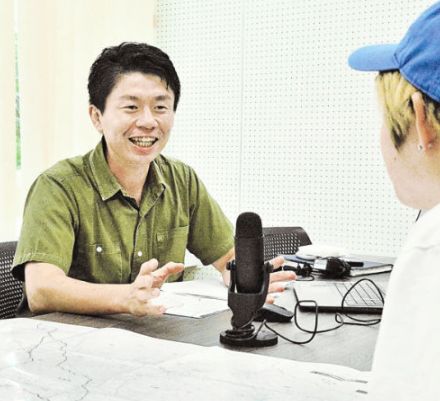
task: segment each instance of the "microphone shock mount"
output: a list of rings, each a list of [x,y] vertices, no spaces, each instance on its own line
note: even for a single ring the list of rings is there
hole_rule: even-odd
[[[269,346],[277,344],[277,336],[273,333],[260,329],[256,330],[252,322],[255,316],[256,311],[262,307],[265,301],[268,291],[270,277],[273,267],[269,262],[264,263],[263,268],[263,284],[261,290],[257,293],[245,293],[237,291],[236,278],[236,263],[233,261],[228,263],[227,268],[230,272],[230,282],[228,294],[228,305],[233,313],[231,320],[232,329],[221,332],[220,337],[220,342],[226,345],[248,347],[260,347]]]

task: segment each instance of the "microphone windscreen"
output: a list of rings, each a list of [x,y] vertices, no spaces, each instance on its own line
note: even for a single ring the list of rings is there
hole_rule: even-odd
[[[246,212],[239,215],[237,219],[236,228],[236,237],[243,238],[253,238],[262,236],[262,224],[260,216],[254,213],[250,212]]]
[[[263,283],[264,249],[262,227],[261,218],[256,214],[251,212],[247,212],[239,215],[237,219],[236,228],[235,244],[236,274],[236,278],[237,292],[242,293],[257,293],[261,291]]]

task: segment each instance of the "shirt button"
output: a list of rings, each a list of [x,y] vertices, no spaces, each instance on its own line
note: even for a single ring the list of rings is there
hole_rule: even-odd
[[[142,251],[138,251],[137,254],[140,258],[143,254]]]
[[[97,246],[96,251],[99,253],[101,253],[103,249],[102,248],[101,246]]]

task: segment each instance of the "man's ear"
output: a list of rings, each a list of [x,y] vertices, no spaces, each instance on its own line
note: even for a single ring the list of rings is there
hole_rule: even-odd
[[[95,106],[93,105],[89,105],[89,115],[92,122],[97,131],[103,134],[102,124],[101,123],[101,119],[102,115],[100,110]]]
[[[429,149],[433,147],[434,142],[436,138],[436,134],[433,128],[429,123],[426,117],[426,106],[421,93],[416,91],[411,97],[415,113],[415,124],[418,140],[418,145],[420,150],[425,149]]]

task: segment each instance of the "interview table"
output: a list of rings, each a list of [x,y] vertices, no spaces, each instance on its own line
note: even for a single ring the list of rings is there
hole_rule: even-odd
[[[71,324],[96,328],[118,328],[157,338],[205,346],[219,346],[243,352],[248,352],[299,361],[338,364],[364,371],[370,370],[377,336],[379,329],[379,325],[363,327],[355,326],[345,326],[327,333],[317,334],[313,341],[305,345],[298,345],[292,344],[279,337],[277,345],[260,348],[232,348],[220,344],[219,339],[220,332],[230,328],[231,311],[226,311],[199,319],[167,315],[159,317],[137,317],[123,314],[119,315],[97,316],[78,315],[66,313],[52,313],[34,317],[40,320]],[[292,321],[291,323],[270,323],[271,327],[288,337],[298,341],[308,338],[309,334],[303,333],[297,329]],[[295,303],[295,297],[292,290],[287,290],[282,294],[277,302],[293,310]],[[334,314],[319,313],[319,330],[335,326]],[[306,328],[311,328],[314,318],[313,312],[300,312],[299,320]],[[369,276],[378,282],[385,283],[390,275],[383,273]],[[361,315],[366,320],[370,315]]]

